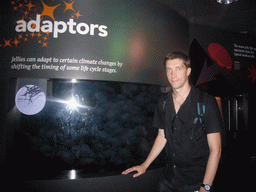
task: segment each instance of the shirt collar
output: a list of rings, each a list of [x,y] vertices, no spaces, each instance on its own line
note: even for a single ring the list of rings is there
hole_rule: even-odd
[[[193,108],[191,105],[197,102],[198,99],[197,94],[197,88],[196,88],[192,85],[191,84],[191,88],[190,92],[187,97],[183,104],[181,106],[178,112],[178,114],[176,114],[174,106],[172,94],[172,89],[168,94],[167,100],[166,102],[166,106],[169,110],[166,111],[167,114],[166,114],[170,119],[171,120],[176,116],[174,115],[178,115],[178,116],[181,121],[185,121],[188,120],[189,116],[191,116],[191,108]]]

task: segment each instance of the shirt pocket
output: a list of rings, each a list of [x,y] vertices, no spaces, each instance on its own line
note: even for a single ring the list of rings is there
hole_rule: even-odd
[[[193,126],[190,135],[190,150],[191,158],[199,158],[208,155],[209,151],[209,148],[207,140],[207,135],[205,131],[202,126],[202,124],[198,122],[199,123],[193,124]]]

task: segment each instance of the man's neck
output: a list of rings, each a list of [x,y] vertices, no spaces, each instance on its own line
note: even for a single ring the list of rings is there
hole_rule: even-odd
[[[190,83],[186,84],[182,87],[177,89],[173,89],[173,97],[178,98],[184,99],[184,101],[187,97],[191,89],[191,86],[188,84]]]

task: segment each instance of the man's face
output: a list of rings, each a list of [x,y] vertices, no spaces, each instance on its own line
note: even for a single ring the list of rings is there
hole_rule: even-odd
[[[171,60],[167,60],[166,63],[166,72],[168,80],[171,85],[173,89],[177,89],[181,88],[187,83],[189,83],[189,78],[188,78],[191,72],[191,68],[186,68],[186,67],[182,59],[175,59]]]

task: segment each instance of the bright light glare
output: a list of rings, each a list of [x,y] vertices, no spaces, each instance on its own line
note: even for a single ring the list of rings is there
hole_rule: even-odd
[[[76,169],[75,171],[74,169],[70,171],[69,175],[69,179],[74,180],[72,179],[76,179]]]
[[[86,109],[91,109],[88,106],[80,104],[79,99],[79,98],[76,94],[75,97],[72,93],[72,97],[68,100],[62,100],[54,98],[50,100],[53,102],[56,102],[65,104],[66,105],[66,109],[68,109],[71,113],[71,111],[76,110],[78,111],[79,108]]]
[[[73,96],[72,97],[70,100],[66,101],[66,103],[67,105],[70,110],[77,110],[77,109],[80,105],[79,104]]]
[[[230,4],[234,2],[235,1],[239,1],[237,0],[217,0],[218,3],[223,4]]]

